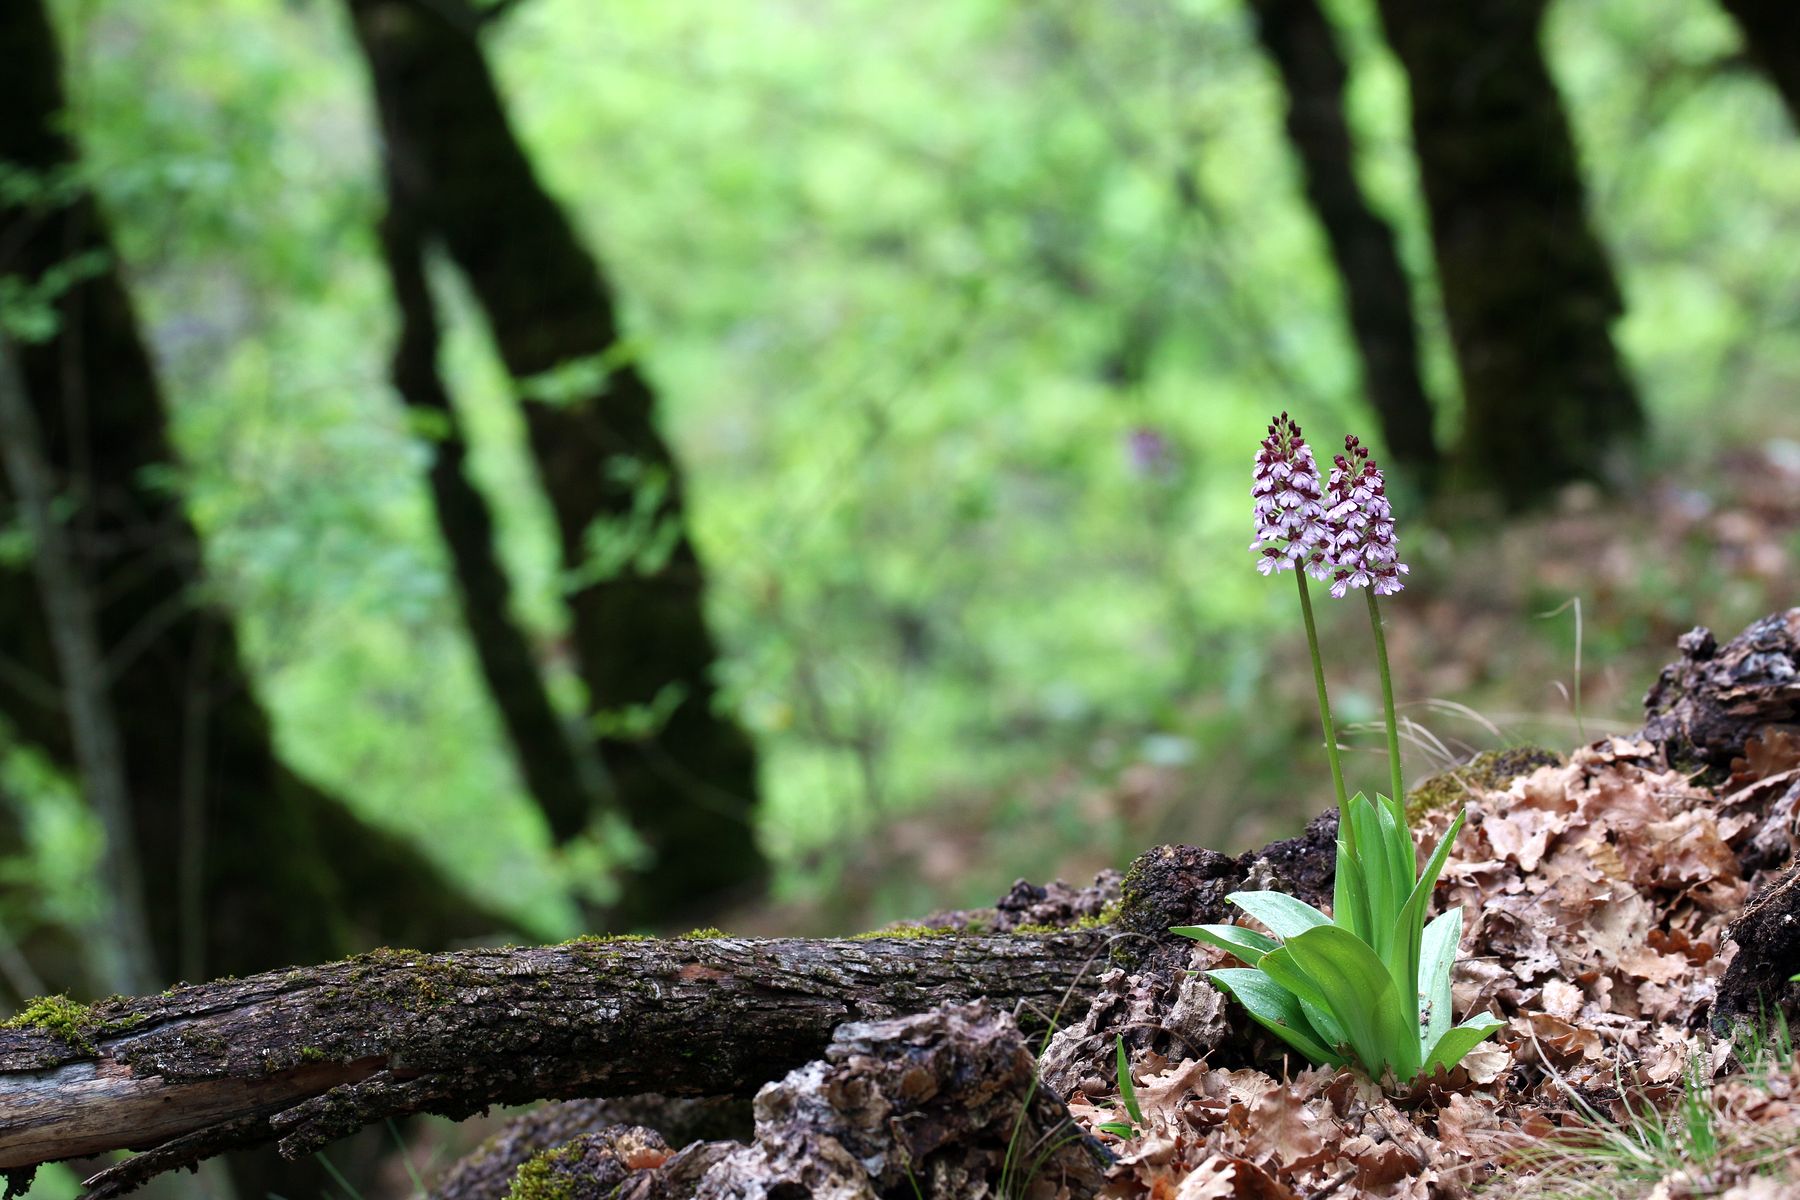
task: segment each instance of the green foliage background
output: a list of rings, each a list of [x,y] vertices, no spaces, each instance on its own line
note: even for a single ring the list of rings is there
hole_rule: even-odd
[[[765,748],[764,840],[782,866],[778,895],[801,904],[831,897],[872,831],[924,820],[926,842],[971,843],[978,871],[886,880],[863,902],[883,917],[985,896],[1046,864],[1121,861],[1153,835],[1246,840],[1317,806],[1292,764],[1307,744],[1304,685],[1288,690],[1290,614],[1246,557],[1248,460],[1270,411],[1291,408],[1325,444],[1346,428],[1368,434],[1339,292],[1282,132],[1282,95],[1238,0],[655,1],[531,0],[490,41],[520,131],[622,294],[633,352],[663,390],[664,419],[685,467],[732,699]],[[511,767],[463,633],[422,479],[433,430],[411,426],[384,378],[393,320],[372,234],[380,203],[366,85],[338,6],[316,0],[62,0],[76,128],[118,237],[177,412],[185,490],[291,761],[440,856],[469,886],[548,936],[575,930],[570,887],[605,895],[604,863],[630,849],[616,830],[557,857]],[[1736,29],[1706,0],[1563,0],[1545,43],[1575,123],[1597,220],[1629,296],[1620,338],[1656,421],[1662,460],[1692,460],[1733,439],[1795,425],[1784,409],[1800,382],[1800,141],[1770,87],[1738,59]],[[522,619],[555,663],[565,626],[551,531],[485,331],[446,272],[447,372],[476,444],[473,469],[499,512]],[[1354,69],[1351,102],[1367,189],[1398,229],[1426,323],[1428,373],[1454,434],[1454,379],[1436,303],[1406,124],[1404,78],[1381,42],[1369,0],[1331,0]],[[60,788],[15,752],[6,789],[31,807],[39,861],[64,863],[49,890],[75,904],[86,836]],[[1122,821],[1084,801],[1145,764],[1178,775],[1181,800]],[[1457,570],[1456,549],[1404,524],[1429,586]],[[1138,429],[1165,440],[1166,465],[1144,471],[1127,452]],[[573,709],[583,702],[571,672],[557,667],[557,692]]]

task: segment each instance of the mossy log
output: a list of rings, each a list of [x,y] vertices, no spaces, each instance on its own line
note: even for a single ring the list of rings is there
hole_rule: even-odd
[[[153,1175],[235,1147],[272,1143],[293,1158],[385,1117],[424,1111],[462,1118],[493,1104],[658,1091],[674,1094],[746,1094],[821,1054],[838,1026],[982,998],[1042,1029],[1062,1005],[1081,1012],[1104,957],[1107,933],[1090,929],[1042,935],[943,936],[828,940],[770,939],[585,940],[558,946],[429,954],[386,950],[327,965],[174,989],[159,996],[112,1000],[84,1009],[58,1008],[59,1020],[0,1031],[0,1169],[15,1177],[42,1163],[122,1149],[145,1151],[90,1179],[90,1197],[122,1195]]]

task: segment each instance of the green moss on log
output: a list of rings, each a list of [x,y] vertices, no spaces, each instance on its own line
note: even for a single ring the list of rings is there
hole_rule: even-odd
[[[870,940],[896,938],[906,939],[950,936],[956,933],[954,929],[918,924],[902,924],[851,935],[851,940]]]
[[[57,1037],[82,1054],[93,1056],[99,1054],[95,1038],[128,1029],[146,1019],[140,1014],[109,1021],[97,1018],[95,1007],[70,1000],[65,994],[33,998],[19,1014],[0,1024],[0,1028],[15,1029],[40,1029]]]
[[[539,1152],[521,1165],[514,1177],[506,1200],[572,1200],[574,1189],[573,1180],[567,1169],[580,1157],[580,1147],[574,1143]]]
[[[1560,766],[1563,761],[1561,756],[1537,746],[1524,746],[1484,752],[1462,766],[1429,777],[1408,790],[1407,813],[1411,819],[1465,802],[1471,794],[1504,789],[1513,779],[1529,774],[1542,766]]]

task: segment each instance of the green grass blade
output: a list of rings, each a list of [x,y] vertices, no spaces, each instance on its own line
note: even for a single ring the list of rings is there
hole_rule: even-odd
[[[1322,1065],[1342,1065],[1345,1060],[1324,1046],[1307,1021],[1297,998],[1277,984],[1261,971],[1253,968],[1222,968],[1207,972],[1208,978],[1235,998],[1257,1022],[1312,1061]]]
[[[1169,932],[1211,944],[1226,951],[1252,967],[1257,966],[1261,958],[1280,944],[1274,940],[1253,930],[1234,925],[1174,926]]]
[[[1452,1025],[1451,978],[1463,928],[1463,914],[1460,907],[1449,909],[1424,929],[1416,984],[1422,1005],[1420,1016],[1423,1044],[1432,1047]]]
[[[1116,1061],[1117,1081],[1123,1103],[1133,1123],[1139,1125],[1143,1124],[1144,1120],[1138,1101],[1134,1082],[1131,1075],[1128,1056],[1121,1036],[1116,1036]]]
[[[1288,940],[1283,947],[1296,966],[1314,981],[1365,1069],[1378,1080],[1384,1067],[1392,1067],[1397,1078],[1407,1081],[1417,1073],[1421,1059],[1416,1017],[1409,1019],[1406,1011],[1413,1006],[1401,1004],[1392,975],[1368,945],[1345,930],[1325,925]]]
[[[1227,898],[1266,926],[1278,937],[1284,940],[1312,928],[1329,924],[1329,917],[1294,897],[1275,891],[1232,892]]]
[[[1453,1068],[1475,1046],[1503,1026],[1504,1022],[1490,1014],[1483,1013],[1472,1017],[1460,1024],[1445,1031],[1430,1048],[1422,1068],[1426,1073]]]

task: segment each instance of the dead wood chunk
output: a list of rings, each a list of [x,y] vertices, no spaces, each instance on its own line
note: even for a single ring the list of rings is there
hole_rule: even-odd
[[[1046,1085],[1066,1099],[1080,1094],[1101,1095],[1116,1091],[1116,1040],[1122,1037],[1134,1058],[1148,1052],[1174,1060],[1205,1057],[1231,1037],[1235,1026],[1246,1023],[1229,1008],[1225,996],[1198,974],[1159,975],[1153,972],[1130,974],[1115,967],[1100,977],[1098,993],[1082,1016],[1057,1028],[1039,1061],[1040,1075]]]
[[[1008,933],[1022,928],[1031,929],[1084,927],[1104,921],[1118,902],[1123,875],[1110,867],[1097,873],[1092,883],[1079,889],[1059,879],[1040,886],[1020,878],[992,908],[938,911],[918,921],[896,922],[891,928],[919,927],[970,932]]]
[[[619,1195],[627,1200],[876,1200],[893,1195],[933,1200],[997,1200],[1004,1195],[1047,1200],[1086,1200],[1102,1185],[1102,1152],[1074,1126],[1063,1103],[1035,1082],[1035,1062],[1013,1019],[984,1002],[945,1006],[920,1015],[841,1026],[824,1056],[761,1090],[756,1100],[756,1137],[749,1145],[707,1143],[691,1147],[662,1168],[626,1182]]]
[[[1226,900],[1231,891],[1276,888],[1316,905],[1328,903],[1334,881],[1337,814],[1331,809],[1315,817],[1301,836],[1276,842],[1234,858],[1206,848],[1183,845],[1163,845],[1138,856],[1123,880],[1117,928],[1128,936],[1115,946],[1114,961],[1137,971],[1152,970],[1165,976],[1184,968],[1192,942],[1168,932],[1172,926],[1226,922],[1234,911]]]
[[[1328,905],[1335,876],[1337,813],[1331,809],[1315,817],[1301,836],[1276,842],[1234,858],[1206,848],[1183,845],[1160,846],[1136,858],[1122,884],[1112,961],[1117,968],[1100,977],[1098,991],[1084,1008],[1060,1021],[1043,1059],[1044,1078],[1065,1097],[1112,1076],[1116,1037],[1123,1036],[1129,1049],[1171,1056],[1199,1057],[1226,1045],[1244,1043],[1248,1023],[1234,1017],[1215,988],[1189,971],[1195,942],[1169,931],[1174,926],[1230,922],[1236,913],[1226,897],[1237,890],[1279,890],[1317,906]]]
[[[1697,626],[1677,642],[1683,657],[1665,667],[1645,699],[1646,721],[1642,736],[1659,746],[1671,765],[1727,769],[1732,758],[1742,754],[1748,737],[1776,726],[1800,723],[1800,607],[1763,617],[1722,647],[1710,631]]]
[[[1068,927],[1086,920],[1098,920],[1110,905],[1117,902],[1123,875],[1115,870],[1107,869],[1098,873],[1090,886],[1075,888],[1059,879],[1045,885],[1037,885],[1020,878],[996,905],[996,932],[1008,932],[1023,927]]]
[[[655,1130],[669,1146],[681,1147],[697,1141],[749,1138],[752,1127],[750,1100],[733,1097],[670,1097],[651,1094],[613,1099],[584,1099],[543,1105],[514,1119],[450,1169],[431,1193],[431,1200],[507,1200],[515,1173],[531,1158],[612,1126],[637,1126]]]
[[[1737,920],[1727,933],[1737,950],[1721,980],[1713,1011],[1722,1020],[1772,1018],[1778,1007],[1791,1019],[1800,1018],[1800,983],[1791,982],[1800,972],[1800,863],[1796,863],[1750,899]]]

